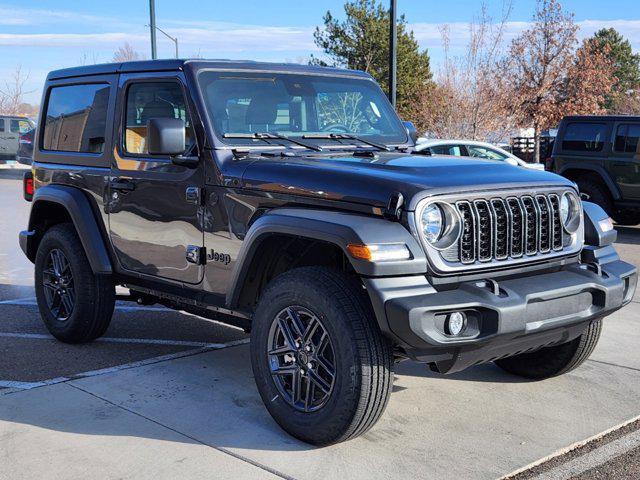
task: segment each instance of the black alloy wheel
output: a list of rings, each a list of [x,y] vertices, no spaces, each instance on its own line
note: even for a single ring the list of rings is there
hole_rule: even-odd
[[[59,249],[52,249],[48,255],[42,277],[42,282],[47,306],[56,320],[63,322],[67,320],[72,315],[75,304],[75,287],[70,263],[64,253]]]
[[[311,412],[322,408],[329,398],[334,387],[336,374],[334,349],[328,333],[317,315],[302,306],[290,306],[279,312],[273,320],[269,334],[269,345],[267,353],[273,379],[280,393],[289,405],[301,412]]]

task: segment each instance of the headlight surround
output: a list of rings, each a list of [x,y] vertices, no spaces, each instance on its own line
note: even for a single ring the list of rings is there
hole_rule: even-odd
[[[423,243],[438,250],[444,250],[450,247],[458,241],[461,231],[461,223],[460,216],[456,208],[447,202],[428,202],[416,211],[417,229]]]
[[[560,216],[563,227],[567,233],[572,234],[578,230],[581,222],[581,206],[580,201],[574,193],[570,192],[565,192],[562,196],[560,202]]]

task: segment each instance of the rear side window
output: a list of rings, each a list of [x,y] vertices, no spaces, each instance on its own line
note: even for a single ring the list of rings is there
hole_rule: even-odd
[[[622,124],[617,127],[615,142],[615,151],[623,153],[640,153],[638,149],[640,134],[640,124]]]
[[[565,130],[562,142],[562,149],[566,150],[588,152],[598,152],[603,149],[606,133],[606,124],[600,123],[569,123]]]
[[[102,153],[104,149],[105,139],[107,110],[109,101],[109,84],[90,84],[54,87],[50,91],[47,106],[43,136],[43,150],[88,153]]]

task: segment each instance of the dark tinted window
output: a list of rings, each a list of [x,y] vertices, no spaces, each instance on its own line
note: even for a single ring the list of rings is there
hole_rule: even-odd
[[[568,150],[590,152],[596,152],[601,151],[604,145],[606,133],[606,124],[598,123],[569,123],[565,130],[562,145],[562,150]]]
[[[619,152],[630,153],[638,153],[638,144],[640,136],[640,124],[623,124],[618,126],[615,139],[615,150]]]
[[[126,152],[134,154],[147,154],[147,123],[150,118],[174,118],[181,119],[185,122],[186,130],[186,152],[192,151],[195,144],[195,137],[188,113],[184,96],[180,85],[175,82],[146,82],[133,84],[128,88],[126,108],[126,124],[124,144]]]
[[[89,153],[102,153],[104,149],[107,111],[109,98],[109,84],[86,84],[52,88],[49,95],[43,135],[43,150],[49,150]]]
[[[4,126],[5,120],[2,118],[0,118],[0,132],[4,132],[5,131],[5,127]]]

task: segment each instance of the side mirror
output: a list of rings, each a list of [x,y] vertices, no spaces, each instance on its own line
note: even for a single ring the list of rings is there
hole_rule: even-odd
[[[147,125],[147,133],[148,153],[152,155],[161,155],[174,156],[181,155],[185,152],[186,146],[186,130],[184,120],[173,118],[153,118],[148,120]]]
[[[408,121],[403,121],[406,130],[409,137],[415,146],[416,142],[417,144],[418,135],[417,130],[415,126],[412,122]]]

